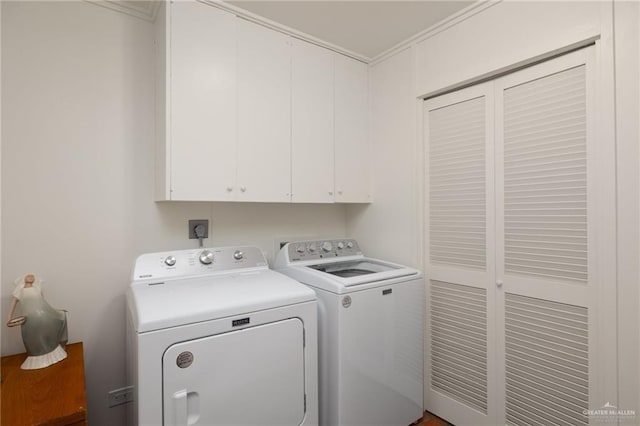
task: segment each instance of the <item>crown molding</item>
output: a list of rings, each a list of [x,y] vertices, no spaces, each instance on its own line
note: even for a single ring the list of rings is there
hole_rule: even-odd
[[[266,18],[220,0],[195,0],[200,2],[232,13],[239,17],[293,37],[328,49],[368,64],[374,65],[401,51],[441,32],[485,10],[490,7],[504,0],[479,0],[458,12],[426,29],[408,38],[373,58],[354,52]],[[155,21],[157,13],[164,0],[83,0],[88,3],[109,9],[151,22]]]
[[[481,12],[503,1],[504,0],[479,0],[474,3],[418,33],[417,33],[378,55],[372,58],[369,62],[371,66],[383,61],[393,55],[460,23]]]
[[[248,11],[219,0],[195,0],[208,5],[221,9],[231,13],[238,17],[255,23],[290,36],[316,45],[325,48],[368,64],[372,58],[357,53],[315,37]],[[142,19],[153,22],[162,3],[169,0],[151,0],[147,1],[135,0],[83,0],[89,3]]]
[[[202,3],[221,9],[234,14],[240,18],[247,20],[290,36],[316,45],[325,48],[368,64],[372,59],[369,57],[328,42],[298,30],[284,25],[241,8],[227,3],[221,0],[196,0]]]
[[[152,0],[148,1],[133,0],[129,1],[115,0],[83,0],[91,4],[109,9],[147,21],[154,22],[161,2]]]

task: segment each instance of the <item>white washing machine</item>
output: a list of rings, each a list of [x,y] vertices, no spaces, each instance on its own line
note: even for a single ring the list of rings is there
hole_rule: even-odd
[[[320,411],[320,424],[328,426],[407,426],[423,416],[423,367],[424,285],[422,274],[416,269],[365,257],[355,240],[338,239],[287,243],[280,251],[275,262],[275,269],[290,276],[314,289],[318,297],[318,307]]]
[[[137,258],[131,285],[127,292],[127,375],[134,388],[134,402],[128,411],[128,423],[134,425],[221,425],[276,425],[309,426],[318,424],[317,385],[317,304],[314,292],[291,278],[270,270],[261,251],[254,247],[227,247],[145,254]]]

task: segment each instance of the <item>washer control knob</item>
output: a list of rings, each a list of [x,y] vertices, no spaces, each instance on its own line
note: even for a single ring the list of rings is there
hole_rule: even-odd
[[[341,249],[340,250],[344,249],[345,245],[344,242],[341,241],[337,243],[337,249]]]
[[[207,250],[205,250],[200,253],[199,258],[200,262],[205,265],[208,265],[212,263],[214,259],[214,255],[211,251]]]
[[[176,263],[176,257],[172,255],[165,257],[164,263],[168,266],[174,266]]]
[[[305,250],[306,250],[304,245],[297,245],[296,250],[297,253],[301,254],[305,252]]]
[[[324,241],[326,242],[323,242],[321,247],[323,252],[330,252],[333,248],[332,243],[328,241]]]
[[[236,250],[233,255],[234,259],[237,260],[242,260],[244,257],[244,255],[242,251],[238,250]]]
[[[308,245],[307,249],[310,253],[314,253],[316,252],[316,248],[315,244],[312,244]]]
[[[348,241],[346,244],[346,245],[348,249],[352,249],[354,247],[354,243],[352,241]]]

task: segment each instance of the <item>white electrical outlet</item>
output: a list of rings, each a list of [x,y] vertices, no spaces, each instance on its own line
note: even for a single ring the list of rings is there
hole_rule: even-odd
[[[108,392],[109,407],[112,407],[133,401],[133,386],[128,386],[122,388],[116,389]]]

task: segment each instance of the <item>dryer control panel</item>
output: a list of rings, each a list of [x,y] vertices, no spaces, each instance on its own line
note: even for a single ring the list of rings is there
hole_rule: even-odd
[[[268,265],[264,255],[259,248],[248,246],[236,247],[203,248],[188,250],[182,250],[145,254],[138,257],[135,264],[133,274],[132,281],[164,279],[168,278],[216,274],[247,269],[268,269]]]
[[[290,261],[301,261],[351,256],[358,255],[363,255],[355,239],[338,239],[336,240],[319,240],[313,241],[291,242],[288,245],[288,256]]]

